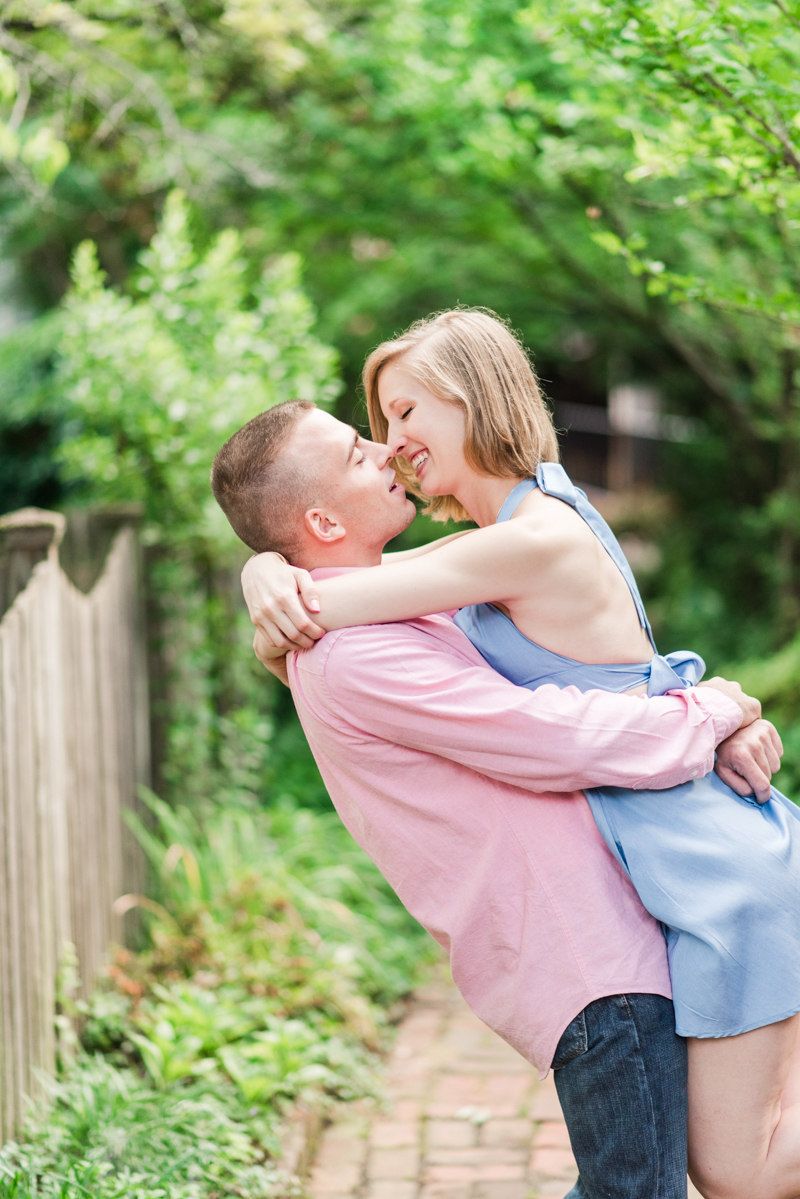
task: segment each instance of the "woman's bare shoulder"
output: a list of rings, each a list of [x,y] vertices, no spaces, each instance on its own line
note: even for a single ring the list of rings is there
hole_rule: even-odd
[[[579,514],[565,502],[536,490],[527,495],[507,524],[520,543],[527,541],[540,552],[551,546],[563,552],[570,549],[590,546],[596,541],[596,537]]]

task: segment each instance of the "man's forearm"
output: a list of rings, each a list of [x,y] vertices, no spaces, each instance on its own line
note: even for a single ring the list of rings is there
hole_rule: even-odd
[[[742,715],[737,705],[717,691],[687,692],[653,699],[546,686],[533,691],[515,686],[488,669],[471,666],[454,653],[431,651],[402,626],[390,626],[366,640],[343,633],[329,656],[326,674],[331,712],[357,714],[364,732],[452,759],[488,776],[536,791],[573,791],[599,785],[668,788],[711,770],[715,746],[738,727]]]

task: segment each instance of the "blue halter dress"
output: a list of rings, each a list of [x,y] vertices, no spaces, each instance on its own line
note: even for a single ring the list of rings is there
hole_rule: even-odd
[[[646,909],[661,923],[666,937],[678,1033],[683,1036],[723,1038],[785,1019],[800,1010],[800,809],[775,789],[765,805],[738,796],[712,773],[666,791],[604,787],[585,792],[596,823],[610,851],[629,875]],[[557,463],[546,463],[509,493],[497,521],[509,520],[524,497],[536,487],[573,507],[597,536],[626,580],[643,627],[653,644],[654,656],[645,663],[588,665],[550,651],[529,640],[494,604],[481,604],[462,609],[455,620],[489,664],[513,683],[533,689],[543,684],[622,692],[646,682],[650,697],[696,684],[706,668],[700,656],[687,652],[657,655],[650,626],[632,572],[609,526]]]

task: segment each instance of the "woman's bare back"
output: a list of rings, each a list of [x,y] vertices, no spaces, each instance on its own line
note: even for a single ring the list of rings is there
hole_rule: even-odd
[[[526,496],[509,522],[519,536],[520,550],[530,560],[531,570],[527,588],[505,604],[497,604],[529,639],[557,654],[590,664],[648,661],[654,651],[641,624],[626,580],[593,531],[572,507],[537,489]]]

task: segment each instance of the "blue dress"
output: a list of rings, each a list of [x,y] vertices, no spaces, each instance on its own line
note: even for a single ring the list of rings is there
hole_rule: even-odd
[[[636,790],[609,786],[585,792],[596,822],[610,851],[629,875],[646,909],[662,924],[666,936],[678,1032],[682,1036],[721,1037],[739,1034],[787,1018],[800,1010],[800,809],[775,789],[765,805],[738,796],[712,773],[669,790]],[[455,621],[491,666],[514,683],[533,689],[545,683],[622,692],[646,681],[650,697],[697,683],[706,669],[701,657],[687,652],[658,656],[639,592],[629,566],[609,526],[557,463],[544,463],[535,476],[513,488],[497,519],[508,520],[524,497],[536,487],[572,506],[591,528],[623,574],[655,653],[649,663],[588,665],[552,652],[531,641],[493,604],[479,604],[460,610]]]

